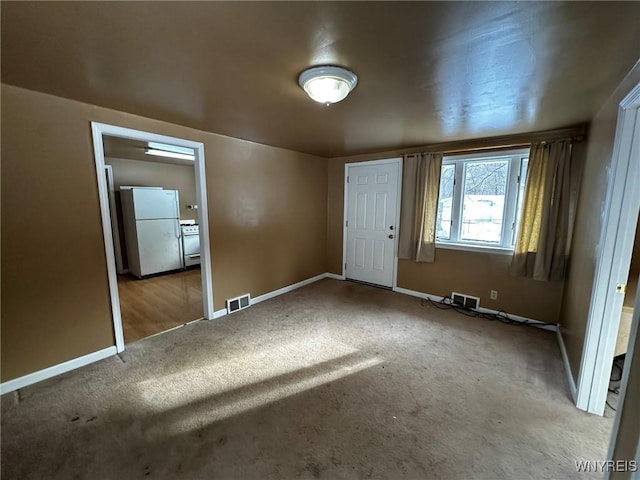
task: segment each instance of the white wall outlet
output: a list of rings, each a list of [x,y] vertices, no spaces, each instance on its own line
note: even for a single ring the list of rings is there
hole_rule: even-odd
[[[490,299],[493,300],[497,300],[498,296],[498,291],[494,290],[491,290],[490,295]]]

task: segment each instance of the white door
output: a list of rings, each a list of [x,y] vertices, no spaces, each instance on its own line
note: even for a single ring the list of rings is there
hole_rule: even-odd
[[[180,242],[180,233],[178,219],[159,219],[157,220],[141,220],[136,223],[141,275],[143,276],[182,268],[182,256]]]
[[[133,198],[135,209],[135,216],[136,220],[167,218],[179,218],[179,212],[177,191],[173,190],[145,189],[137,189],[133,188]]]
[[[394,256],[396,251],[399,162],[348,167],[346,238],[346,278],[389,287],[393,287]]]

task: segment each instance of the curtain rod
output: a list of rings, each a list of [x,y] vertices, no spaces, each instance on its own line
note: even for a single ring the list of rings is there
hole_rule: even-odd
[[[461,153],[486,150],[497,150],[511,148],[528,148],[533,141],[554,140],[570,138],[572,142],[579,142],[586,138],[588,123],[566,128],[495,137],[445,142],[435,144],[421,145],[397,149],[333,157],[329,157],[348,162],[379,159],[412,154],[441,152],[450,155],[456,153]]]
[[[533,143],[537,141],[548,141],[564,139],[568,139],[573,143],[583,141],[585,137],[586,126],[579,127],[538,132],[527,134],[519,134],[506,136],[455,142],[449,142],[425,146],[421,151],[428,153],[440,152],[446,154],[463,153],[486,150],[500,150],[510,148],[523,148],[528,147]]]
[[[500,150],[520,148],[526,148],[530,146],[531,142],[522,142],[518,143],[505,143],[497,145],[489,146],[462,147],[458,148],[439,150],[431,150],[431,148],[425,150],[425,153],[439,152],[447,155],[467,153],[472,152]]]

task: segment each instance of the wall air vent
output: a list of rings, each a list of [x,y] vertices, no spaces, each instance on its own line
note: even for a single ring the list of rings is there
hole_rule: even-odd
[[[232,299],[228,299],[226,302],[227,306],[227,313],[230,314],[242,309],[248,308],[251,304],[250,294],[248,293]]]
[[[460,306],[475,310],[479,308],[480,298],[456,292],[452,292],[451,297],[453,303]]]

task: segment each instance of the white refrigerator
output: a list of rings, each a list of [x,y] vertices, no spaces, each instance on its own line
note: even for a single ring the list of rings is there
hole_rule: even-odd
[[[120,190],[128,265],[129,272],[139,278],[146,276],[183,268],[183,260],[181,244],[181,233],[179,221],[179,204],[178,191],[158,188],[129,188]]]

